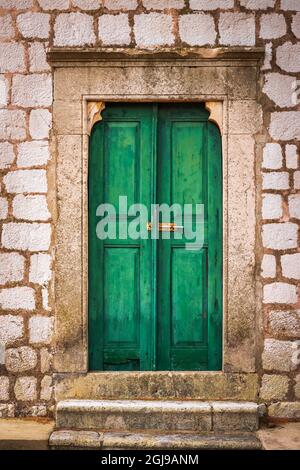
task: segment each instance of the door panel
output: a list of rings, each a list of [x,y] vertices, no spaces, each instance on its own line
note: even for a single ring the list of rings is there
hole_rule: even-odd
[[[201,104],[116,104],[110,103],[102,114],[103,120],[95,125],[91,134],[89,172],[89,368],[94,370],[221,370],[222,332],[222,185],[221,140],[217,127],[208,120],[208,113]],[[99,240],[96,235],[96,227],[101,218],[95,214],[98,206],[102,202],[118,205],[119,195],[126,195],[128,204],[142,203],[147,207],[150,221],[151,204],[194,204],[189,223],[193,229],[199,228],[196,222],[195,204],[204,204],[203,242],[198,249],[186,249],[187,235],[186,225],[181,239],[174,233],[159,232],[159,240],[152,240],[150,234],[147,240],[135,240],[119,235],[119,221],[115,225],[117,236]],[[164,222],[177,222],[172,211]],[[127,210],[125,206],[117,215],[124,215]]]
[[[117,217],[127,212],[126,207],[119,209],[119,196],[128,196],[128,206],[134,203],[142,203],[150,207],[152,191],[152,147],[154,138],[153,133],[153,105],[126,105],[110,104],[102,114],[103,120],[94,126],[91,137],[89,169],[89,367],[93,370],[148,370],[151,366],[151,350],[152,322],[151,315],[152,301],[151,240],[133,240],[119,235],[120,224]],[[100,203],[109,203],[115,205],[117,218],[114,229],[117,237],[111,236],[103,241],[98,239],[95,231],[101,218],[95,214]]]
[[[158,369],[167,370],[207,370],[208,347],[207,340],[207,236],[204,240],[204,245],[198,250],[186,250],[186,244],[189,240],[184,235],[180,241],[172,234],[168,240],[162,236],[158,242],[158,277],[159,281],[157,285],[157,332],[158,336],[157,365]],[[195,204],[205,204],[207,197],[207,148],[206,144],[207,122],[207,114],[200,106],[190,105],[163,105],[159,108],[158,123],[158,160],[157,201],[161,204],[165,202],[170,203],[193,204],[191,223],[194,230],[196,226]],[[205,225],[207,225],[207,212],[205,211]]]
[[[204,249],[198,252],[191,252],[174,246],[171,253],[171,320],[172,348],[183,347],[191,348],[198,347],[206,341],[204,323],[206,305],[206,293],[203,284],[203,279],[206,279],[206,262]]]
[[[140,153],[139,144],[140,132],[139,123],[135,122],[107,122],[105,125],[105,174],[104,182],[105,188],[105,202],[113,204],[117,207],[118,205],[119,195],[126,195],[128,199],[128,205],[133,204],[139,200],[140,170]]]
[[[171,154],[169,157],[171,165],[170,169],[171,173],[171,194],[170,200],[171,204],[177,203],[182,204],[193,204],[205,202],[203,199],[204,193],[203,182],[205,175],[203,167],[204,163],[203,141],[204,143],[203,131],[203,127],[196,122],[171,122],[172,129],[171,132]],[[164,153],[164,143],[162,143],[160,158],[169,158]],[[168,128],[164,130],[168,133]],[[164,119],[163,115],[160,119]]]

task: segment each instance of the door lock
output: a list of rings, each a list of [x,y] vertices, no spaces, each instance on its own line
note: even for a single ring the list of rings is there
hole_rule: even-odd
[[[176,224],[177,223],[159,223],[158,226],[158,231],[163,232],[174,232],[178,230],[183,230],[184,227]],[[154,225],[150,222],[148,222],[147,225],[147,230],[150,231],[152,230],[153,226]]]

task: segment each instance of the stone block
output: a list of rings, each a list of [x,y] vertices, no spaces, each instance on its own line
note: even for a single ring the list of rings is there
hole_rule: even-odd
[[[17,26],[20,32],[24,38],[37,38],[44,39],[48,38],[50,31],[50,15],[42,13],[29,12],[27,13],[21,14],[17,16]]]
[[[28,141],[30,142],[25,142],[18,145],[18,149],[17,166],[20,168],[46,165],[50,157],[49,150],[49,146],[48,142],[44,141]]]
[[[37,399],[37,379],[34,377],[28,377],[24,376],[16,378],[16,381],[14,389],[15,395],[17,400],[24,401],[33,401]]]
[[[52,362],[52,356],[48,349],[44,347],[45,348],[41,348],[40,353],[41,372],[44,373],[48,372],[50,370]]]
[[[40,396],[41,400],[49,401],[52,397],[53,388],[52,383],[52,377],[50,376],[44,376],[42,380],[41,381],[41,391]]]
[[[299,39],[300,39],[300,13],[296,13],[293,17],[292,22],[292,26],[291,24],[292,30],[295,36]]]
[[[282,199],[281,195],[275,194],[263,194],[262,207],[262,215],[263,219],[277,219],[281,217],[282,217],[283,213],[282,204]]]
[[[8,202],[6,198],[2,197],[0,197],[0,220],[3,220],[7,218],[8,212]]]
[[[137,0],[104,0],[104,6],[110,10],[135,10],[137,7]]]
[[[33,139],[45,139],[49,138],[49,133],[51,128],[52,122],[52,116],[49,110],[43,109],[38,109],[30,111],[29,128],[30,134]]]
[[[275,1],[277,0],[240,0],[240,5],[250,10],[258,10],[262,9],[262,10],[270,8],[273,8],[275,5]]]
[[[282,152],[280,144],[276,143],[269,143],[265,145],[263,152],[263,165],[262,163],[263,168],[270,169],[280,169],[282,166],[283,161]]]
[[[14,197],[13,202],[13,214],[15,218],[24,220],[35,221],[47,221],[51,216],[48,208],[46,196],[40,195],[29,195],[25,196],[21,194]]]
[[[264,345],[264,350],[262,356],[263,368],[270,371],[274,370],[282,372],[289,372],[295,369],[297,365],[294,360],[296,350],[292,341],[282,341],[274,339],[266,339]]]
[[[271,172],[267,173],[263,173],[262,175],[263,179],[262,185],[264,190],[271,189],[280,190],[284,190],[289,189],[289,174],[286,172]]]
[[[10,167],[10,166],[13,162],[15,157],[13,147],[14,146],[10,143],[6,142],[2,142],[1,144],[0,142],[0,169],[5,169]]]
[[[253,14],[239,13],[221,13],[219,21],[220,44],[225,45],[232,46],[236,45],[243,46],[251,46],[255,45],[255,19]]]
[[[280,8],[283,10],[288,11],[300,11],[300,6],[298,0],[281,0],[280,4]]]
[[[296,189],[300,189],[300,171],[295,171],[294,174],[294,188]]]
[[[52,273],[51,270],[51,255],[43,253],[38,253],[40,254],[35,254],[30,257],[30,261],[29,282],[36,283],[42,285],[47,284],[51,278]]]
[[[9,378],[5,376],[0,376],[0,401],[5,401],[9,400]]]
[[[297,195],[292,195],[288,196],[288,204],[290,217],[300,219],[300,195],[299,195],[295,194]]]
[[[0,139],[7,140],[11,140],[9,139],[21,141],[25,140],[26,136],[26,116],[24,111],[18,110],[14,110],[0,109]]]
[[[213,417],[213,429],[215,432],[224,431],[256,431],[258,428],[258,406],[256,403],[242,402],[212,402]]]
[[[102,0],[72,0],[72,5],[75,7],[77,7],[83,10],[98,10],[99,8],[102,4]]]
[[[31,8],[33,5],[33,0],[0,0],[0,7],[6,9],[17,9],[15,10]]]
[[[226,9],[230,9],[234,7],[234,0],[190,0],[190,8],[194,10],[207,10]]]
[[[70,6],[70,0],[38,0],[38,2],[41,8],[45,10],[67,10]]]
[[[282,274],[284,277],[292,279],[300,279],[300,253],[295,253],[293,254],[288,254],[281,256],[281,260]]]
[[[217,34],[216,32],[214,20],[212,16],[208,14],[200,13],[194,13],[196,14],[183,15],[179,17],[179,34],[182,41],[192,46],[211,45],[215,44]]]
[[[290,420],[295,421],[300,419],[300,402],[280,402],[272,404],[268,407],[268,416],[271,418],[287,419]]]
[[[24,324],[22,316],[10,315],[0,315],[0,343],[5,345],[9,345],[22,338],[24,331]]]
[[[265,75],[265,83],[263,88],[263,92],[278,106],[283,108],[288,107],[294,107],[295,105],[293,98],[293,92],[292,94],[293,85],[295,82],[295,77],[281,74],[281,73],[274,72]]]
[[[268,319],[268,332],[273,336],[277,338],[289,339],[300,339],[300,309],[295,311],[270,311]]]
[[[50,71],[50,66],[47,61],[46,58],[46,51],[45,44],[44,44],[40,42],[34,42],[29,44],[29,68],[30,72],[45,72]]]
[[[300,399],[300,374],[298,374],[295,378],[295,384],[294,389],[295,397],[298,399]]]
[[[19,193],[47,193],[47,186],[46,171],[44,170],[30,169],[32,170],[18,170],[7,173],[4,177],[3,180],[7,192],[16,194]]]
[[[75,13],[63,13],[57,16],[55,21],[54,30],[54,46],[83,46],[95,44],[96,38],[93,27],[93,17],[89,15],[77,12]]]
[[[275,112],[271,113],[271,120],[269,130],[271,136],[275,139],[286,141],[295,139],[300,140],[300,111],[282,111],[280,112]],[[300,48],[299,50],[299,57],[300,55]]]
[[[157,10],[161,10],[168,9],[166,10],[173,9],[180,9],[184,8],[185,4],[184,0],[143,0],[143,5],[146,9],[150,10],[152,9]]]
[[[0,75],[0,108],[4,108],[7,106],[8,102],[9,84],[8,80],[3,76],[5,75]]]
[[[5,363],[6,367],[9,372],[17,373],[27,371],[35,368],[37,364],[37,354],[35,350],[27,346],[23,346],[18,348],[10,348],[6,350],[5,359]]]
[[[275,13],[269,13],[261,16],[260,23],[260,37],[264,39],[274,39],[279,38],[285,35],[287,28],[286,21],[284,15]]]
[[[48,344],[51,342],[53,330],[53,324],[54,322],[52,317],[49,317],[38,315],[29,318],[29,340],[31,344]]]
[[[11,15],[4,15],[0,17],[0,37],[1,41],[3,39],[7,40],[8,39],[12,39],[14,36],[14,30],[13,26],[12,19]]]
[[[141,48],[152,48],[157,46],[170,45],[174,44],[174,38],[172,20],[172,16],[165,14],[155,13],[145,14],[141,13],[143,14],[136,15],[134,19],[134,32],[137,46]]]
[[[296,286],[294,285],[282,282],[275,282],[270,284],[266,284],[263,289],[263,303],[270,303],[291,304],[295,304],[297,301],[297,293]]]
[[[289,379],[287,376],[279,375],[268,375],[264,374],[262,378],[262,383],[260,391],[260,396],[261,400],[271,401],[280,400],[285,398],[288,392],[289,386]]]
[[[117,15],[104,15],[100,16],[98,21],[99,33],[99,37],[104,45],[126,45],[130,44],[131,40],[131,29],[129,23],[128,15],[122,13]]]
[[[13,282],[22,281],[24,274],[24,264],[25,258],[21,255],[19,253],[15,253],[11,252],[12,253],[0,253],[0,284],[5,284],[8,282]]]
[[[262,261],[261,268],[261,273],[262,277],[267,278],[274,278],[276,275],[276,259],[274,255],[271,255],[265,254]]]
[[[12,404],[0,404],[0,418],[11,418],[15,416],[15,406]]]
[[[297,169],[298,165],[298,155],[297,146],[293,144],[287,144],[285,148],[286,160],[286,164],[287,168],[293,169]]]
[[[2,246],[9,249],[36,251],[46,251],[49,249],[51,238],[51,225],[46,223],[8,223],[3,225],[2,236]]]
[[[24,47],[22,44],[15,42],[7,42],[1,44],[0,53],[0,67],[1,73],[5,73],[24,72],[25,70],[25,52]]]
[[[276,62],[279,67],[283,70],[287,72],[300,72],[300,43],[294,44],[290,42],[286,42],[279,46],[276,51]]]
[[[16,287],[1,289],[0,294],[0,305],[2,309],[11,310],[16,310],[20,309],[27,310],[31,311],[35,309],[35,300],[34,291],[31,287],[23,286],[21,287]]]
[[[293,248],[297,248],[298,231],[298,227],[296,224],[287,222],[288,223],[276,223],[264,224],[262,230],[263,247],[277,250],[281,250]]]
[[[52,78],[51,74],[30,74],[28,75],[16,75],[13,77],[12,88],[12,103],[19,106],[26,107],[47,107],[52,105]]]

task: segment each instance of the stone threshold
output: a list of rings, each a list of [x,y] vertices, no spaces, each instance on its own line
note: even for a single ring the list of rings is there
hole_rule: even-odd
[[[191,400],[216,401],[220,400],[243,401],[257,402],[258,393],[258,376],[254,373],[195,372],[99,372],[54,374],[55,396],[56,401],[71,399],[118,399],[123,400],[130,399],[149,400],[153,399],[168,400]]]

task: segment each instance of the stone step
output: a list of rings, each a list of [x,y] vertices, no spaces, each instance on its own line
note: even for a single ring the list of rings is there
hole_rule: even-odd
[[[153,401],[137,400],[64,400],[57,403],[56,416],[56,428],[63,429],[113,431],[145,431],[150,430],[164,432],[207,432],[212,431],[216,432],[245,431],[251,432],[258,430],[258,404],[251,402],[213,402],[191,401],[163,401],[157,400]]]
[[[234,433],[230,434],[200,433],[180,433],[168,434],[144,432],[131,433],[127,432],[107,432],[101,433],[93,431],[60,430],[52,433],[50,437],[49,444],[50,448],[54,450],[59,449],[91,449],[120,450],[124,449],[141,450],[181,450],[185,449],[192,450],[202,449],[221,450],[253,450],[262,449],[261,443],[254,433]]]

